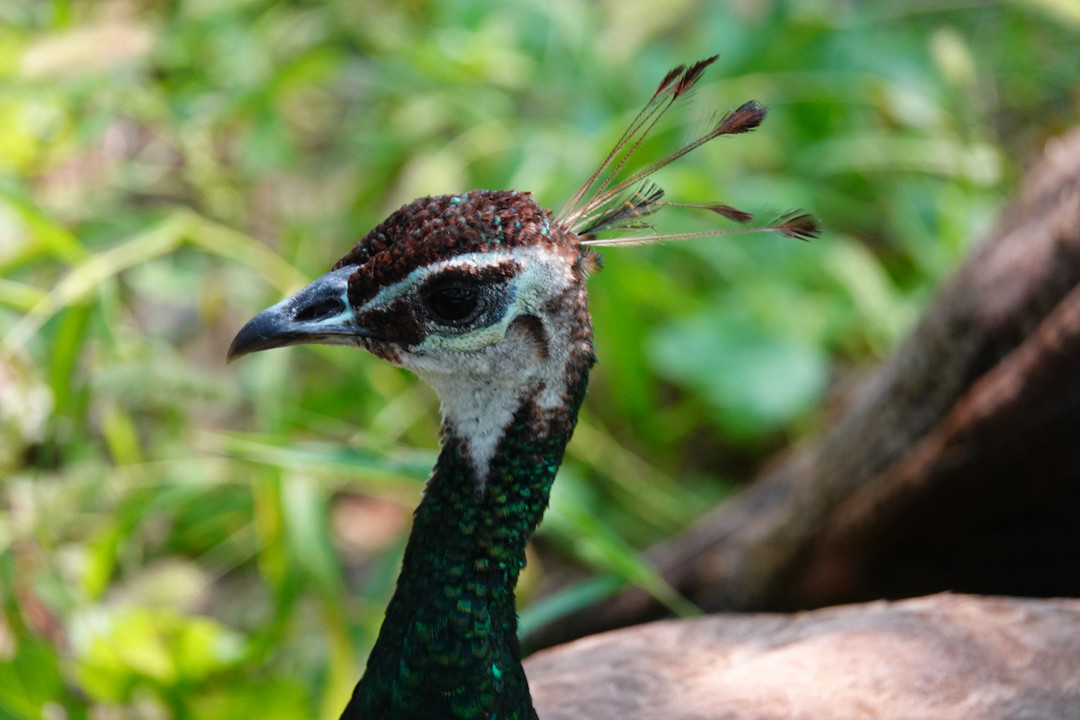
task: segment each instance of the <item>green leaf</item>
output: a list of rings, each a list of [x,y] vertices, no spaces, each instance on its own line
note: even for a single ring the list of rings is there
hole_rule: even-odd
[[[302,476],[293,476],[283,484],[281,513],[285,523],[286,532],[293,560],[303,575],[311,579],[322,592],[329,596],[342,593],[342,579],[339,561],[333,548],[329,530],[326,493],[309,479]]]
[[[44,642],[30,637],[23,637],[17,641],[14,658],[0,661],[0,718],[11,717],[21,720],[39,720],[44,717],[42,708],[46,703],[58,701],[65,692],[57,655],[54,649]]]
[[[313,474],[338,475],[362,480],[372,489],[382,488],[394,490],[406,487],[411,491],[417,483],[427,477],[436,457],[430,452],[403,452],[390,456],[361,449],[323,443],[287,444],[280,438],[236,433],[202,433],[199,438],[199,446],[206,451],[217,452],[233,458],[277,468]]]
[[[181,614],[171,610],[125,607],[84,612],[77,617],[73,629],[73,641],[77,657],[76,672],[84,689],[98,699],[115,702],[128,702],[139,688],[156,689],[182,684],[203,682],[216,672],[231,666],[243,656],[244,645],[240,637],[216,621],[208,618]]]
[[[779,336],[769,334],[758,325],[737,314],[718,309],[692,316],[676,324],[659,329],[650,340],[648,351],[657,371],[671,380],[693,391],[708,402],[717,419],[734,436],[745,439],[777,429],[800,413],[811,408],[825,387],[827,375],[827,357],[820,349]]]
[[[295,720],[299,718],[312,717],[312,711],[303,688],[296,682],[283,679],[277,679],[244,685],[224,685],[208,689],[198,693],[189,705],[191,716],[194,720],[233,720],[255,716],[262,720]]]
[[[700,614],[700,610],[665,581],[662,576],[638,555],[637,551],[628,545],[570,493],[561,490],[573,488],[575,484],[562,483],[554,488],[549,509],[545,517],[545,530],[554,532],[570,542],[574,555],[595,569],[613,574],[622,580],[644,590],[673,612],[681,616],[692,616]]]

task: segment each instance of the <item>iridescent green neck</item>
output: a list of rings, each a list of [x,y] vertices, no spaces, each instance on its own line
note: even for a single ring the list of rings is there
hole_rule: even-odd
[[[530,398],[521,405],[496,450],[482,495],[463,440],[446,431],[440,456],[416,515],[398,583],[365,673],[341,719],[346,720],[523,720],[536,718],[520,659],[514,589],[525,560],[525,548],[547,506],[551,486],[574,427],[587,382],[587,365],[579,380],[570,384],[562,411],[542,415]]]

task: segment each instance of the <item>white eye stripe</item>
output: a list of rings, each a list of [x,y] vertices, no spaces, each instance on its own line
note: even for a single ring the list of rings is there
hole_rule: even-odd
[[[360,308],[360,312],[384,308],[398,298],[409,295],[432,275],[453,268],[475,268],[491,266],[496,264],[501,259],[488,253],[476,253],[464,255],[413,270],[404,279],[383,288],[370,300]]]
[[[545,255],[552,256],[550,251],[535,247],[518,247],[510,250],[463,254],[447,260],[441,261],[413,270],[404,279],[383,288],[359,309],[360,313],[384,308],[399,298],[408,296],[413,293],[432,276],[453,269],[473,270],[491,268],[510,260],[517,260],[525,267]]]

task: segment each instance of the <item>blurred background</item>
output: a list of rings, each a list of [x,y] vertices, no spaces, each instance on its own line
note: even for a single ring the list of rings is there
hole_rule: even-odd
[[[641,586],[679,612],[694,611],[640,561],[640,549],[683,528],[785,448],[814,438],[853,380],[904,336],[937,286],[993,221],[1028,160],[1073,122],[1080,107],[1080,5],[1071,0],[913,2],[651,0],[378,3],[365,0],[0,0],[0,718],[234,718],[258,709],[264,718],[336,717],[359,675],[393,585],[409,519],[437,448],[437,401],[410,376],[348,348],[308,347],[264,353],[226,367],[224,348],[245,319],[325,271],[385,215],[416,196],[482,188],[527,190],[556,211],[593,169],[670,66],[720,53],[695,98],[642,149],[641,162],[669,151],[719,110],[756,98],[772,109],[760,131],[709,145],[656,177],[672,200],[722,201],[756,212],[806,207],[824,220],[825,236],[810,245],[759,235],[609,251],[590,287],[600,365],[519,591],[524,633],[628,584]],[[713,220],[671,209],[658,219],[664,231],[704,229]]]

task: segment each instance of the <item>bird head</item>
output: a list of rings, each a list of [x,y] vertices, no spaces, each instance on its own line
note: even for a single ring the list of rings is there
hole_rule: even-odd
[[[376,227],[326,273],[294,295],[259,313],[239,331],[227,353],[230,360],[251,352],[301,343],[354,344],[396,365],[406,367],[430,382],[447,375],[520,376],[559,352],[556,338],[570,336],[587,323],[583,284],[593,253],[526,193],[503,191],[475,191],[463,194],[420,198],[399,209]]]
[[[353,344],[421,376],[440,396],[447,431],[466,439],[478,475],[482,478],[500,437],[515,413],[528,401],[539,430],[565,414],[569,397],[594,362],[584,280],[594,255],[525,192],[475,191],[466,194],[419,198],[390,215],[327,272],[294,295],[259,313],[240,330],[228,351],[229,360],[259,350],[303,343]]]
[[[302,343],[354,344],[419,375],[439,393],[447,428],[468,441],[480,472],[514,414],[527,402],[539,425],[547,418],[562,418],[594,360],[584,278],[598,263],[592,247],[626,245],[744,232],[772,231],[805,240],[820,232],[815,218],[798,211],[779,216],[771,225],[657,235],[646,219],[666,205],[705,209],[742,225],[753,217],[724,203],[692,204],[663,202],[663,191],[647,180],[652,173],[718,136],[741,134],[757,128],[767,115],[765,107],[753,100],[718,116],[703,133],[664,158],[631,172],[628,160],[660,118],[693,87],[714,57],[670,71],[607,157],[556,216],[541,208],[528,193],[478,190],[462,194],[421,198],[401,208],[372,230],[328,272],[297,293],[256,315],[235,337],[228,352],[229,360],[255,351]],[[627,229],[649,232],[626,235]]]

